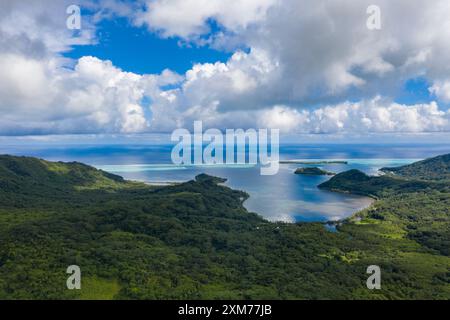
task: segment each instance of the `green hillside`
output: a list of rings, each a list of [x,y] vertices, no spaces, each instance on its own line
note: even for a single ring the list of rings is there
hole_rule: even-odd
[[[382,168],[381,171],[388,173],[390,173],[404,177],[427,180],[450,180],[450,154],[445,154],[447,155],[443,155],[421,161],[408,165],[395,168]]]
[[[57,191],[68,190],[75,188],[84,188],[107,187],[116,188],[125,182],[123,178],[91,167],[84,164],[75,162],[71,163],[54,162],[50,162],[39,159],[26,157],[16,157],[5,155],[0,155],[0,168],[1,186],[3,192],[17,192],[21,194],[25,191],[36,193],[42,189],[48,190],[53,189]]]
[[[321,223],[305,223],[289,224],[268,222],[256,214],[247,212],[242,205],[248,194],[222,186],[223,179],[201,175],[194,180],[174,186],[154,187],[132,182],[79,163],[55,163],[32,158],[0,156],[0,299],[306,299],[450,299],[449,219],[450,193],[440,182],[430,182],[403,190],[401,179],[388,178],[402,187],[384,188],[384,184],[372,183],[372,178],[356,173],[338,175],[330,180],[341,191],[354,192],[359,184],[364,193],[374,193],[380,199],[373,206],[341,224],[337,233],[328,232]],[[374,291],[366,289],[366,267],[374,263],[382,268],[382,289]],[[66,289],[66,267],[76,264],[82,269],[82,290]]]
[[[354,169],[339,174],[318,186],[319,188],[337,192],[341,192],[369,196],[375,198],[379,198],[385,195],[396,193],[409,193],[432,189],[446,191],[450,191],[450,185],[444,181],[438,180],[434,181],[430,180],[426,181],[422,180],[407,179],[399,176],[388,175],[378,176],[369,176],[362,172]]]

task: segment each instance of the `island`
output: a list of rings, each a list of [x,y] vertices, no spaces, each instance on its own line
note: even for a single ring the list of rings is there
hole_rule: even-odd
[[[301,167],[303,168],[298,168],[295,170],[295,174],[304,175],[322,176],[323,175],[335,175],[335,173],[324,170],[317,167]]]
[[[340,164],[347,165],[348,163],[348,161],[339,161],[341,160],[333,161],[313,161],[295,160],[280,160],[279,163],[282,164],[292,164],[311,165],[327,165]]]

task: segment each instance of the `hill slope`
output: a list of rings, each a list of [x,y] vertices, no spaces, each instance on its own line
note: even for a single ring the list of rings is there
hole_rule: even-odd
[[[6,191],[9,187],[15,191],[22,191],[25,186],[57,188],[78,186],[83,187],[87,187],[101,184],[105,186],[116,186],[124,182],[124,178],[94,168],[78,162],[69,163],[57,162],[51,162],[35,158],[25,157],[16,157],[5,155],[0,155],[0,173],[2,190]]]
[[[388,173],[392,173],[399,176],[409,178],[415,179],[432,180],[450,180],[450,154],[445,154],[447,155],[443,155],[431,158],[408,165],[394,168],[382,168],[381,171]]]
[[[334,177],[318,186],[319,188],[337,192],[341,192],[367,196],[375,198],[378,198],[387,193],[406,193],[417,192],[429,189],[434,189],[444,191],[450,189],[450,185],[444,181],[438,180],[435,181],[431,180],[426,181],[422,180],[407,179],[397,176],[388,175],[378,176],[369,176],[358,170],[354,169],[335,175]]]

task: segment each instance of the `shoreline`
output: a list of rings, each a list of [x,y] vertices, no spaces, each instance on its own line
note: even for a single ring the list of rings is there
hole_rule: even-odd
[[[337,220],[327,220],[305,221],[296,221],[276,220],[272,220],[262,214],[256,210],[252,210],[244,205],[251,197],[251,196],[247,191],[227,185],[228,182],[218,183],[219,187],[220,186],[245,193],[248,196],[244,199],[240,199],[242,207],[248,212],[256,214],[266,221],[270,223],[286,223],[290,224],[305,223],[318,223],[324,225],[336,225],[342,223],[356,215],[362,211],[369,208],[379,199],[374,196],[363,194],[352,193],[336,189],[332,190],[322,189],[318,188],[319,191],[326,192],[335,193],[352,196],[363,198],[367,198],[372,200],[368,205],[361,208],[347,216],[341,218]],[[195,176],[194,179],[190,179],[183,181],[156,181],[134,180],[123,179],[135,182],[142,183],[150,187],[167,187],[179,185],[183,184],[195,179]]]

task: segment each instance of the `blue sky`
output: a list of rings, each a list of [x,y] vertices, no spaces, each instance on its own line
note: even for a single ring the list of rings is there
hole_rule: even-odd
[[[194,44],[185,44],[178,38],[162,38],[156,33],[151,33],[144,27],[139,27],[133,26],[127,18],[119,18],[103,20],[97,26],[97,34],[99,42],[95,44],[82,46],[75,46],[68,52],[64,53],[64,56],[76,59],[89,55],[97,57],[103,60],[111,60],[115,66],[127,71],[140,74],[147,74],[160,73],[165,69],[170,69],[181,74],[186,72],[196,63],[216,62],[218,61],[225,62],[231,57],[231,52],[222,51],[213,49],[208,46],[201,46]]]
[[[409,79],[405,82],[403,86],[403,90],[396,96],[395,101],[399,103],[405,104],[428,103],[433,100],[433,97],[429,90],[430,84],[426,79],[420,77],[416,78]]]
[[[366,25],[368,0],[313,3],[307,0],[248,0],[236,1],[214,0],[140,0],[136,2],[112,0],[80,0],[82,28],[74,32],[66,27],[68,1],[49,0],[45,6],[36,2],[25,4],[7,0],[0,4],[0,67],[3,71],[0,87],[0,136],[110,135],[167,134],[180,127],[191,128],[194,121],[203,121],[205,128],[279,128],[283,135],[366,136],[387,134],[398,139],[398,135],[443,133],[450,131],[450,28],[444,28],[450,15],[450,3],[445,0],[437,0],[437,6],[429,6],[418,0],[411,0],[411,5],[380,0],[380,28],[372,31]]]

